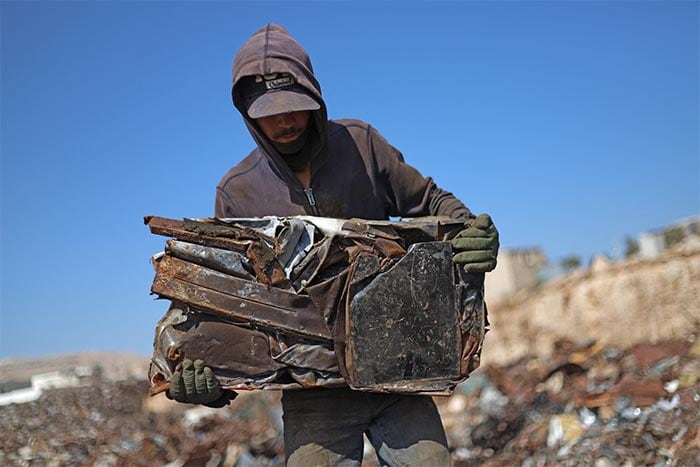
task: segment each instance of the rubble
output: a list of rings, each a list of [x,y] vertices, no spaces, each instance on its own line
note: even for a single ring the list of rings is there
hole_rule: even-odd
[[[700,340],[694,334],[687,338],[651,344],[641,343],[626,349],[602,346],[594,342],[576,343],[560,340],[550,356],[525,357],[507,366],[488,366],[477,370],[448,397],[435,397],[446,429],[454,467],[521,465],[531,467],[548,465],[637,466],[700,466]],[[0,406],[0,465],[96,465],[103,466],[196,465],[249,467],[284,465],[281,412],[278,391],[243,391],[227,408],[215,409],[176,403],[160,395],[148,397],[148,380],[131,378],[120,381],[104,380],[97,371],[87,386],[46,390],[37,401]],[[377,466],[376,459],[366,454],[363,466]]]
[[[283,451],[280,408],[275,394],[259,392],[252,398],[244,394],[227,409],[218,410],[172,402],[162,394],[153,398],[147,396],[147,379],[131,379],[121,381],[95,380],[90,386],[49,390],[37,401],[0,407],[0,465],[58,465],[136,466],[168,465],[172,467],[188,465],[283,465]]]
[[[641,343],[623,351],[613,347],[603,347],[594,342],[579,344],[559,340],[551,357],[525,357],[508,366],[488,366],[475,372],[446,403],[439,403],[456,466],[547,465],[590,465],[603,466],[624,465],[683,466],[700,465],[700,387],[697,377],[700,372],[700,341],[691,336],[686,340],[674,340],[654,344]]]

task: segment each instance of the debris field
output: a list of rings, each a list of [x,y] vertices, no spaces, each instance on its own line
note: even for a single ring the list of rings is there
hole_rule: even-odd
[[[547,465],[638,466],[700,466],[700,340],[691,335],[687,339],[652,343],[641,343],[626,349],[600,346],[594,342],[578,343],[559,341],[549,357],[525,357],[510,365],[485,367],[476,371],[448,397],[435,397],[444,421],[454,466],[543,466]],[[97,373],[82,386],[48,390],[36,401],[0,406],[0,465],[190,466],[275,466],[284,465],[281,414],[278,391],[243,391],[230,407],[216,409],[173,403],[162,394],[149,398],[147,378],[112,381]],[[378,465],[371,451],[365,454],[364,466]]]

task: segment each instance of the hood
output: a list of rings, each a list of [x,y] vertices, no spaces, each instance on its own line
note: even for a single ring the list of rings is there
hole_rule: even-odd
[[[289,33],[283,26],[270,23],[256,31],[241,47],[234,58],[232,74],[233,79],[231,92],[234,105],[241,114],[250,132],[260,149],[278,165],[286,166],[275,148],[260,131],[254,121],[248,116],[238,89],[238,84],[243,77],[278,73],[289,73],[293,75],[299,85],[303,86],[314,99],[320,104],[321,108],[312,112],[313,121],[318,131],[316,137],[320,139],[318,146],[319,151],[325,149],[325,143],[327,127],[327,113],[325,104],[322,98],[320,86],[314,75],[310,59],[306,51]]]

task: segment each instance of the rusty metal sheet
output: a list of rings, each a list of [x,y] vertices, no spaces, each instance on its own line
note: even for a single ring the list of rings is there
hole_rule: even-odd
[[[242,224],[224,222],[216,218],[202,219],[185,219],[180,221],[153,216],[148,216],[143,219],[153,234],[169,236],[185,241],[201,245],[226,249],[244,254],[250,259],[253,270],[259,282],[287,289],[291,286],[277,258],[280,252],[276,239],[269,236],[246,224],[256,224],[255,220],[249,219],[242,219]],[[266,219],[261,222],[267,228],[270,219]]]
[[[489,325],[488,314],[484,298],[484,281],[485,275],[481,273],[466,273],[463,268],[456,267],[456,291],[461,314],[458,321],[458,326],[461,334],[462,348],[461,373],[464,378],[480,366],[481,351],[484,337]]]
[[[155,216],[146,216],[143,220],[153,234],[176,238],[188,242],[241,252],[245,252],[248,248],[250,244],[250,239],[237,240],[236,237],[216,236],[203,234],[192,227],[194,225],[198,225],[192,221],[183,221]],[[189,229],[186,224],[190,225]]]
[[[431,216],[433,217],[406,218],[399,221],[381,221],[375,220],[369,221],[361,219],[351,219],[343,224],[344,229],[368,235],[378,236],[394,240],[399,240],[406,244],[436,241],[442,241],[454,235],[464,227],[464,222],[440,216]]]
[[[249,322],[266,329],[278,329],[313,339],[331,340],[331,335],[319,313],[315,309],[308,296],[294,294],[253,282],[247,281],[171,257],[165,256],[159,259],[156,264],[157,273],[152,286],[152,292],[164,297],[178,300],[200,309],[210,311],[224,319]]]

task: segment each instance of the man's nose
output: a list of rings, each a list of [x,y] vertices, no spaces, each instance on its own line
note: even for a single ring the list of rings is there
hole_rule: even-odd
[[[279,114],[277,117],[277,125],[284,128],[291,127],[295,124],[295,119],[292,113],[285,113],[283,114]]]

